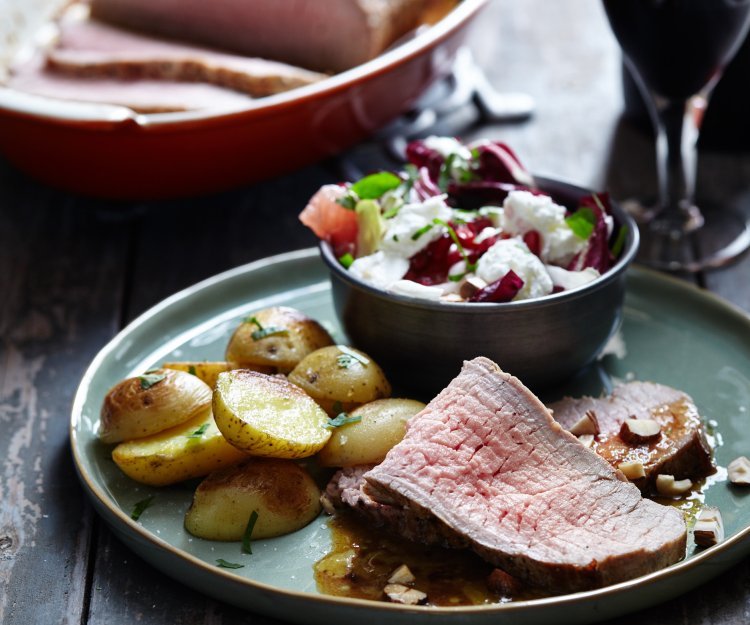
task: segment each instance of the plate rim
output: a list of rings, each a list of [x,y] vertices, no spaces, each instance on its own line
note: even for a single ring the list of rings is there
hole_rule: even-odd
[[[502,614],[576,604],[623,596],[653,582],[668,582],[672,577],[684,575],[707,562],[716,561],[716,575],[747,554],[733,558],[731,553],[722,564],[721,557],[746,542],[750,545],[750,524],[720,544],[702,551],[664,569],[629,580],[602,588],[531,600],[467,606],[409,606],[363,599],[319,594],[282,588],[221,569],[171,544],[133,520],[114,502],[86,469],[83,461],[84,453],[79,443],[77,430],[82,420],[82,410],[91,383],[103,361],[121,345],[131,333],[164,311],[212,286],[279,264],[316,260],[325,268],[316,248],[311,247],[266,257],[214,275],[175,293],[148,309],[125,326],[100,349],[86,370],[78,386],[72,403],[69,427],[70,444],[75,468],[84,489],[100,515],[115,532],[139,539],[210,576],[217,576],[246,588],[304,602],[311,602],[331,607],[346,607],[386,613],[431,614],[444,616]],[[672,276],[633,264],[626,273],[628,280],[633,278],[666,283],[733,316],[750,327],[750,315],[738,306],[711,292]],[[178,575],[164,573],[183,584],[189,584]],[[99,508],[112,517],[111,521]],[[120,523],[116,528],[112,521]]]

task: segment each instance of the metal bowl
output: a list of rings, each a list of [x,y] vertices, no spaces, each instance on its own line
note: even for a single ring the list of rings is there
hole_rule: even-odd
[[[506,303],[441,303],[390,294],[366,284],[353,277],[340,265],[328,244],[321,243],[321,254],[330,271],[333,297],[336,313],[352,344],[370,355],[403,389],[417,393],[432,394],[444,387],[459,371],[463,361],[481,355],[491,358],[503,369],[519,378],[532,389],[539,390],[564,381],[594,360],[621,323],[625,286],[625,273],[637,250],[639,238],[636,223],[617,204],[612,205],[616,223],[627,225],[628,231],[623,252],[614,267],[597,279],[581,287],[537,299]],[[535,178],[539,187],[564,206],[576,207],[580,198],[592,192],[564,182],[542,178]]]

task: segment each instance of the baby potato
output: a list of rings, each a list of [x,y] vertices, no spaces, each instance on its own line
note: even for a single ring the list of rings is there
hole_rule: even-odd
[[[230,340],[226,352],[226,360],[233,363],[233,368],[244,368],[271,367],[273,372],[288,373],[309,353],[321,347],[333,344],[332,338],[320,324],[300,311],[287,307],[272,307],[248,316],[236,330]]]
[[[280,458],[299,458],[313,455],[319,451],[329,439],[331,432],[326,427],[329,421],[328,416],[312,398],[281,376],[271,376],[243,369],[219,374],[213,397],[213,410],[218,428],[232,445],[253,455]]]
[[[229,444],[218,429],[209,407],[193,419],[180,425],[147,437],[121,443],[116,446],[112,453],[113,460],[128,477],[141,483],[156,486],[162,486],[176,483],[188,479],[204,476],[221,468],[235,464],[247,457],[246,453]]]
[[[99,432],[99,439],[106,443],[115,443],[149,436],[188,421],[210,406],[212,394],[209,386],[197,377],[186,372],[167,369],[155,369],[142,375],[124,380],[113,387],[106,395],[101,410]]]
[[[282,535],[301,529],[319,515],[321,509],[319,489],[308,473],[294,462],[287,460],[252,458],[238,465],[212,473],[197,488],[192,503],[185,516],[185,528],[193,535],[204,539],[224,541],[237,541],[242,539],[253,512],[258,513],[250,539],[260,539]]]
[[[314,399],[333,417],[341,410],[348,411],[354,407],[371,401],[390,396],[391,387],[380,367],[364,353],[355,349],[339,345],[334,345],[319,349],[306,356],[293,370],[288,377],[289,381],[298,386]]]
[[[389,450],[403,438],[408,420],[424,408],[425,404],[416,400],[406,399],[390,398],[377,400],[358,407],[353,411],[352,416],[360,416],[360,420],[336,428],[327,444],[319,453],[317,457],[320,464],[327,467],[343,467],[364,464],[376,464],[382,462]]]
[[[162,364],[162,368],[183,371],[195,375],[213,389],[216,383],[216,379],[219,373],[232,369],[231,364],[225,361],[180,361],[178,362],[166,362]]]

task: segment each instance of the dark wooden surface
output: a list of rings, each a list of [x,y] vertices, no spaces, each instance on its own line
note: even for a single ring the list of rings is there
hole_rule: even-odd
[[[278,622],[219,603],[160,574],[123,547],[92,511],[77,481],[69,450],[68,425],[71,401],[80,377],[95,354],[128,321],[170,294],[212,274],[271,254],[312,245],[315,240],[295,220],[298,212],[318,185],[339,179],[335,159],[267,182],[205,198],[182,201],[119,204],[76,197],[41,186],[0,161],[0,622],[9,625],[39,623],[126,624],[269,624]],[[609,187],[617,198],[654,193],[653,159],[650,138],[621,120],[620,60],[599,4],[593,0],[495,0],[476,27],[471,48],[497,89],[526,91],[536,98],[538,109],[532,122],[514,125],[472,125],[472,113],[459,114],[444,127],[465,137],[485,136],[507,140],[531,169],[599,188]],[[653,609],[608,622],[623,625],[634,620],[645,625],[740,625],[750,622],[750,559],[701,588]],[[747,208],[750,185],[750,154],[704,153],[700,158],[699,197],[724,200]],[[750,257],[727,269],[697,277],[698,283],[750,312]],[[360,146],[351,153],[363,168],[374,162],[372,149]]]

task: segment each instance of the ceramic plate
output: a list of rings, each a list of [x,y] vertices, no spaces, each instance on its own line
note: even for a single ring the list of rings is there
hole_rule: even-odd
[[[414,607],[318,595],[313,577],[313,564],[329,550],[330,537],[324,516],[293,535],[253,543],[253,555],[241,555],[239,543],[220,543],[195,539],[183,530],[183,517],[193,493],[186,485],[157,489],[138,485],[122,475],[109,458],[110,448],[97,442],[96,431],[100,406],[106,391],[119,380],[139,373],[166,360],[221,360],[232,329],[249,312],[271,305],[291,305],[330,325],[337,340],[344,341],[334,316],[327,274],[316,250],[310,249],[265,259],[216,276],[167,299],[131,323],[99,353],[82,380],[73,405],[71,439],[75,462],[84,487],[98,511],[126,545],[165,574],[220,600],[283,619],[306,624],[347,625],[355,621],[418,625],[439,616],[443,624],[506,624],[522,619],[524,623],[586,623],[639,609],[676,596],[720,573],[750,552],[750,490],[731,487],[725,480],[727,462],[750,451],[750,372],[750,318],[724,302],[676,280],[636,268],[630,270],[619,354],[607,356],[565,390],[572,392],[598,392],[615,379],[637,378],[673,385],[690,393],[715,431],[718,472],[705,494],[706,502],[722,509],[727,538],[722,545],[699,552],[689,543],[687,560],[656,573],[603,589],[552,598],[503,604],[452,608]],[[153,494],[153,502],[136,523],[129,516],[135,504]],[[242,569],[228,570],[216,566],[217,558],[245,564]]]

